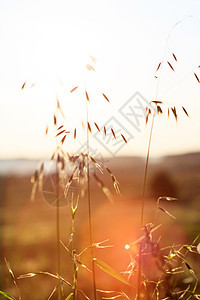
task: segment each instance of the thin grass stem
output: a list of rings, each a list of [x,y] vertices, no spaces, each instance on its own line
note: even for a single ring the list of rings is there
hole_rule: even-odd
[[[96,300],[96,283],[95,272],[94,259],[93,261],[94,256],[92,244],[93,244],[92,229],[92,218],[91,207],[91,203],[90,184],[90,175],[89,156],[90,152],[89,147],[89,130],[88,126],[89,118],[88,106],[87,99],[86,100],[86,113],[87,119],[86,117],[87,135],[87,190],[88,206],[89,224],[89,230],[90,242],[91,248],[90,246],[91,251],[92,261],[92,267],[93,281],[93,285],[94,299]]]
[[[145,197],[146,185],[148,169],[149,163],[150,151],[152,139],[154,125],[155,121],[155,117],[157,109],[157,105],[156,103],[155,107],[152,120],[149,138],[147,153],[145,165],[144,178],[143,182],[142,197],[141,211],[140,230],[141,233],[143,225],[144,217],[144,211]],[[140,245],[139,253],[139,257],[138,276],[138,286],[137,288],[138,300],[140,300],[140,296],[141,276],[141,266],[142,268],[141,248],[142,246]],[[173,25],[172,28],[170,30],[166,40],[162,62],[165,62],[164,61],[166,56],[168,45],[169,38],[174,27],[178,25],[178,24],[182,22],[182,20]],[[160,84],[161,76],[163,69],[163,63],[161,65],[160,74],[158,78],[158,79],[156,90],[155,99],[156,101],[158,97],[158,93]]]
[[[58,167],[57,165],[56,178],[56,187],[57,185],[56,192],[57,201],[56,210],[56,228],[57,246],[57,266],[58,280],[58,284],[57,288],[58,292],[58,300],[61,300],[61,288],[60,271],[60,199],[59,194],[60,196],[59,183],[59,172]]]
[[[92,221],[91,202],[90,183],[90,168],[89,159],[90,151],[89,147],[90,143],[89,137],[90,133],[88,123],[89,125],[89,114],[88,103],[87,94],[86,96],[86,129],[87,149],[87,194],[88,208],[89,226],[89,233],[90,245],[92,261],[92,272],[93,284],[93,288],[94,300],[98,299],[97,298],[96,291],[96,281],[95,272],[94,257],[94,253],[92,245],[93,245],[92,226]],[[85,73],[85,93],[86,91],[86,77],[87,73]]]

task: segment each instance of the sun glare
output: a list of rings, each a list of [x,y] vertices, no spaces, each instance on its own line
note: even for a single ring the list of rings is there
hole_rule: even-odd
[[[128,244],[125,245],[125,250],[129,250],[130,249],[130,245]]]

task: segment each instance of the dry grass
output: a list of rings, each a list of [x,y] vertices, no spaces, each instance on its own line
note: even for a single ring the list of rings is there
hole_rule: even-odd
[[[156,114],[163,117],[166,109],[168,117],[172,116],[178,121],[179,108],[189,118],[188,112],[183,106],[179,107],[166,103],[158,99],[161,74],[167,65],[174,74],[176,69],[174,65],[179,62],[174,53],[170,52],[170,59],[166,59],[169,39],[172,29],[167,39],[164,55],[156,70],[156,77],[158,81],[155,96],[155,100],[150,102],[154,107],[153,113],[148,107],[146,111],[146,126],[151,121],[143,181],[141,199],[132,201],[125,197],[120,198],[119,182],[116,175],[107,165],[102,164],[90,155],[90,136],[92,132],[89,111],[90,98],[85,79],[85,89],[86,119],[85,123],[87,151],[76,155],[71,155],[66,152],[65,147],[66,138],[73,135],[72,142],[77,138],[76,128],[72,130],[66,130],[64,125],[58,126],[58,120],[62,117],[64,123],[65,116],[61,107],[60,102],[56,97],[56,109],[53,115],[54,138],[56,142],[55,150],[50,159],[55,165],[54,173],[46,173],[43,161],[31,178],[32,186],[31,201],[36,200],[40,210],[38,216],[32,215],[34,227],[39,214],[44,219],[44,211],[55,223],[49,227],[45,225],[42,229],[48,232],[50,227],[50,234],[46,251],[44,257],[48,262],[43,262],[43,271],[40,265],[33,265],[33,270],[29,271],[20,265],[21,256],[23,251],[18,253],[19,257],[17,264],[11,262],[14,268],[23,273],[16,276],[6,259],[6,263],[15,291],[11,287],[8,293],[1,292],[2,296],[8,299],[16,299],[10,294],[15,294],[18,299],[65,299],[138,299],[189,299],[194,298],[199,299],[198,288],[198,275],[191,256],[199,256],[198,245],[199,235],[190,242],[185,243],[185,235],[182,231],[177,234],[179,229],[175,223],[176,217],[176,209],[169,204],[177,199],[170,195],[160,195],[157,201],[147,202],[146,195],[150,153]],[[38,289],[33,297],[26,293],[26,282],[36,279],[36,283],[42,288],[44,282],[49,282],[44,294]],[[165,231],[161,225],[161,223],[167,226],[166,233],[172,228],[174,236],[165,238]],[[102,191],[111,202],[104,204],[98,204],[102,199]],[[87,64],[86,69],[94,73],[95,69],[91,64]],[[108,129],[102,125],[103,135],[107,135]],[[117,139],[114,128],[111,128],[113,139]],[[40,256],[42,252],[41,239],[38,244]],[[109,103],[111,102],[103,92],[102,97]],[[100,192],[94,187],[95,181],[100,188]],[[79,86],[75,86],[69,93],[75,92]],[[126,137],[121,133],[120,137],[127,143]],[[95,58],[91,56],[92,65],[96,63]],[[99,126],[94,122],[95,128],[100,132]],[[166,209],[162,202],[169,202]],[[50,134],[48,124],[45,133]],[[129,178],[125,177],[123,181],[127,184]],[[28,203],[28,212],[30,207],[34,203]],[[198,75],[194,73],[196,79],[199,83]],[[21,88],[25,89],[26,81]],[[111,188],[116,192],[114,197]],[[22,225],[27,226],[28,220]],[[37,257],[35,263],[41,260]],[[110,184],[107,176],[112,180]],[[50,204],[47,210],[46,203]],[[50,249],[52,256],[49,258]],[[112,243],[116,247],[111,247]],[[164,235],[164,241],[161,240]]]

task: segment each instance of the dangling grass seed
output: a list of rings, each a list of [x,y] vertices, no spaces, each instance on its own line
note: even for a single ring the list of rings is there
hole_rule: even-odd
[[[50,161],[53,161],[55,157],[56,151],[55,151],[51,157]]]
[[[39,174],[37,169],[34,174],[31,178],[31,183],[33,183],[33,184],[37,182],[39,178]]]
[[[57,157],[57,164],[58,166],[61,161],[60,154],[58,152]]]
[[[84,131],[85,129],[85,125],[83,121],[81,119],[81,124]]]
[[[111,202],[111,203],[113,202],[112,195],[110,191],[98,177],[95,173],[93,175],[99,186],[102,190],[103,192],[106,196]]]
[[[94,122],[94,124],[99,132],[100,132],[99,126],[98,126],[96,122]]]
[[[193,276],[195,276],[195,274],[193,270],[190,265],[186,262],[185,263],[185,264],[188,269]]]
[[[118,195],[119,193],[120,195],[119,183],[116,178],[115,176],[110,169],[106,166],[107,167],[105,167],[108,172],[110,175],[112,179],[113,183],[113,185]]]
[[[174,53],[172,53],[173,57],[177,63],[177,59]]]
[[[188,118],[189,116],[185,108],[182,106],[182,108],[184,112],[187,116]]]
[[[127,141],[123,134],[121,134],[122,137],[125,142],[126,144],[127,142]]]
[[[57,133],[55,137],[56,137],[60,135],[66,131],[64,130],[60,131],[62,132]]]
[[[89,56],[94,63],[96,63],[96,59],[92,56]]]
[[[171,69],[175,72],[175,71],[170,62],[168,60],[167,62]]]
[[[145,120],[146,124],[148,123],[149,113],[147,113],[146,116],[146,122]]]
[[[88,129],[90,132],[91,134],[92,132],[91,127],[89,122],[87,122],[88,128]]]
[[[102,93],[103,97],[110,103],[109,99],[107,97],[104,93]]]
[[[114,138],[116,139],[116,136],[114,131],[111,127],[111,131],[112,133]]]
[[[33,184],[31,194],[31,201],[34,201],[37,188],[39,177],[39,173],[37,169],[34,174],[31,178],[31,183]]]
[[[65,116],[61,108],[60,102],[59,101],[57,97],[57,108],[60,112],[63,118],[65,119]]]
[[[157,70],[156,68],[156,73],[158,71],[161,65],[161,61],[158,65]]]
[[[96,70],[89,64],[87,64],[86,67],[90,72],[91,70],[94,71]]]
[[[39,175],[39,183],[38,184],[40,193],[42,190],[43,177],[44,173],[44,164],[43,162],[40,168]]]
[[[88,93],[89,92],[85,91],[87,101],[90,102]]]
[[[157,104],[157,109],[158,115],[159,113],[162,114],[163,112],[160,106],[158,105]]]
[[[174,116],[177,122],[177,118],[178,118],[175,106],[173,107],[171,107],[171,111],[172,111]]]
[[[198,82],[199,84],[200,82],[200,81],[197,75],[195,74],[197,73],[194,73],[195,77]]]
[[[79,86],[77,86],[73,88],[70,90],[70,93],[74,92]]]
[[[48,135],[48,125],[46,126],[45,135]]]
[[[57,119],[55,113],[53,117],[54,119],[54,125],[57,125]]]
[[[77,167],[75,167],[67,183],[65,187],[64,193],[65,197],[66,197],[70,186],[73,180],[75,173],[77,169]]]
[[[26,84],[26,81],[25,81],[22,86],[21,89],[22,90],[23,90]]]
[[[148,122],[149,116],[151,113],[151,109],[147,107],[146,110],[146,125]]]
[[[63,172],[65,169],[65,160],[63,156],[61,158],[61,168]]]
[[[61,141],[62,146],[63,145],[66,138],[66,135],[64,135]]]
[[[100,165],[91,155],[90,157],[91,161],[92,161],[96,168],[98,168],[98,169],[102,174],[103,172],[102,167]]]

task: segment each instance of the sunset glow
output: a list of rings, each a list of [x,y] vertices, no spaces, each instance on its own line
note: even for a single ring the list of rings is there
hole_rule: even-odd
[[[198,1],[178,1],[176,5],[171,2],[162,6],[159,1],[147,2],[127,1],[126,6],[119,1],[100,2],[62,1],[57,2],[37,1],[20,2],[12,1],[12,5],[1,3],[0,36],[1,40],[0,71],[1,131],[0,135],[1,143],[0,158],[27,157],[44,157],[54,146],[52,138],[44,139],[45,126],[50,122],[56,106],[57,95],[66,115],[66,126],[70,129],[77,127],[77,134],[80,144],[84,144],[85,135],[81,126],[81,121],[85,121],[85,83],[91,98],[89,110],[90,120],[103,126],[113,116],[127,129],[131,136],[128,145],[119,150],[116,155],[144,155],[150,127],[144,128],[145,120],[140,120],[142,125],[139,132],[135,132],[129,121],[118,113],[121,108],[137,91],[148,101],[152,101],[156,94],[157,78],[156,68],[162,60],[168,34],[170,33],[166,50],[165,60],[159,85],[158,96],[159,100],[181,107],[186,107],[191,119],[185,118],[184,114],[179,113],[177,126],[174,131],[174,120],[167,120],[167,116],[159,119],[159,126],[155,126],[156,144],[152,144],[152,155],[162,155],[172,153],[180,153],[199,150],[199,139],[200,129],[198,112],[199,108],[199,85],[193,73],[200,77],[199,68],[199,56],[200,44],[197,37],[200,26],[199,5]],[[103,155],[109,156],[111,154],[92,137],[94,148],[100,148]],[[87,71],[85,66],[89,63],[93,63],[95,71]],[[70,151],[75,152],[80,145],[74,145],[70,144]],[[103,92],[110,100],[110,106],[102,96]],[[75,86],[80,86],[75,93],[69,93]],[[175,72],[167,65],[167,61],[173,65]],[[96,63],[92,62],[90,56],[96,58]],[[176,55],[177,61],[173,58],[172,53]],[[20,87],[26,82],[22,91]]]

